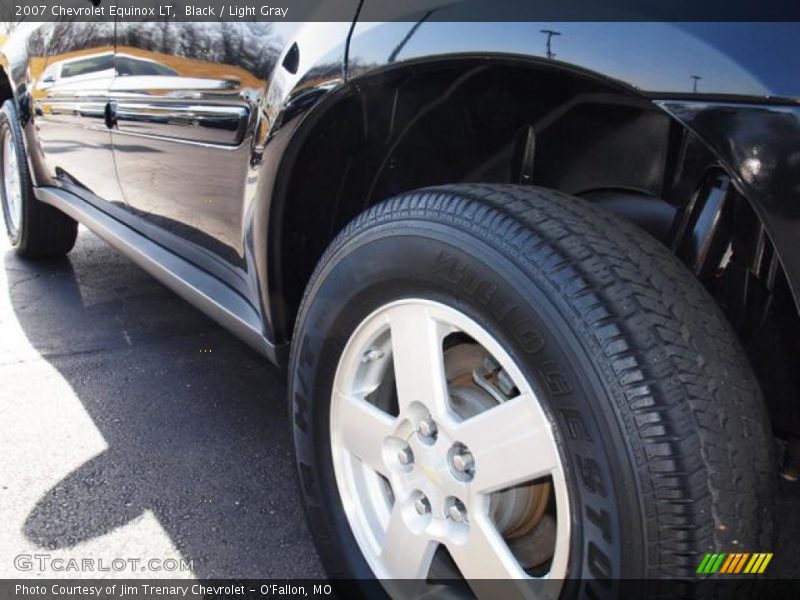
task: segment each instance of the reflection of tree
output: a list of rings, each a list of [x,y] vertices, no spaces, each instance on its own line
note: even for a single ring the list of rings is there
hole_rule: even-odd
[[[28,39],[28,46],[31,56],[53,56],[87,48],[102,46],[114,46],[114,23],[100,22],[81,22],[61,21],[40,27],[32,33]]]
[[[162,53],[182,57],[199,59],[220,64],[238,66],[264,80],[274,66],[280,51],[278,40],[272,33],[273,23],[256,22],[238,23],[223,22],[207,23],[186,22],[182,23],[154,22],[121,24],[118,30],[118,45],[132,47],[147,51]]]
[[[348,60],[347,67],[348,73],[348,77],[354,77],[366,73],[373,72],[381,66],[378,62],[372,61],[366,61],[361,58],[363,57],[351,56]]]
[[[17,27],[18,23],[13,21],[5,22],[0,21],[0,36],[6,36],[4,37],[10,36]]]
[[[343,76],[341,63],[335,61],[316,65],[307,72],[303,77],[303,81],[312,81],[316,82],[323,81],[328,81],[334,79],[340,78]]]

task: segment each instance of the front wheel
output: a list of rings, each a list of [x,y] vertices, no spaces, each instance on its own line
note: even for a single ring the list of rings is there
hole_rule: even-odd
[[[297,322],[291,365],[290,399],[301,486],[313,535],[330,575],[338,578],[410,580],[422,585],[450,584],[461,579],[479,595],[492,594],[481,580],[514,580],[516,587],[546,596],[603,595],[615,579],[692,578],[705,552],[757,551],[770,541],[773,474],[771,444],[759,389],[732,333],[705,291],[661,245],[637,229],[576,198],[540,188],[484,185],[436,188],[405,194],[372,208],[349,225],[323,257],[309,285]]]

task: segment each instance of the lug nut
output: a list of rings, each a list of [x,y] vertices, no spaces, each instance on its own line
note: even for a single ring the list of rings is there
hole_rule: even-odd
[[[407,446],[399,450],[397,457],[400,464],[405,466],[413,463],[414,459],[413,451]]]
[[[430,513],[431,509],[430,502],[426,496],[422,495],[416,498],[414,502],[414,506],[416,511],[419,515],[424,515]]]
[[[474,459],[471,453],[467,450],[464,450],[453,455],[451,460],[454,470],[460,473],[471,473],[474,467]]]
[[[473,456],[469,449],[461,443],[457,443],[450,448],[448,455],[451,472],[454,477],[461,481],[469,481],[474,477],[475,469],[475,461]]]
[[[453,521],[457,523],[463,523],[467,521],[467,512],[466,508],[462,502],[456,498],[452,498],[448,503],[447,512],[448,517]]]
[[[418,432],[421,437],[428,439],[433,439],[437,434],[437,427],[435,423],[432,419],[426,419],[421,421],[418,425]]]

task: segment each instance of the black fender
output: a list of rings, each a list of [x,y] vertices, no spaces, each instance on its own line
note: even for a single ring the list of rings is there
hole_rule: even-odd
[[[716,155],[763,223],[776,249],[800,311],[800,137],[800,80],[795,76],[800,70],[800,23],[778,22],[743,23],[593,22],[503,22],[503,7],[513,8],[514,2],[492,3],[492,22],[459,22],[474,3],[431,2],[417,17],[391,22],[375,22],[374,15],[382,12],[375,0],[365,0],[349,46],[348,81],[400,70],[416,63],[444,62],[469,57],[481,57],[487,61],[511,59],[528,62],[532,68],[560,70],[592,78],[651,102],[693,133]]]

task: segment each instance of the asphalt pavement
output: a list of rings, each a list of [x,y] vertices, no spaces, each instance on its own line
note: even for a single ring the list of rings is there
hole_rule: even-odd
[[[0,483],[0,578],[71,576],[238,578],[298,578],[323,576],[303,515],[293,471],[283,375],[259,356],[89,232],[82,229],[75,250],[65,259],[37,263],[20,259],[0,240]],[[779,541],[776,548],[751,549],[776,552],[769,574],[800,577],[800,484],[783,483],[779,500]],[[117,557],[140,566],[151,559],[192,562],[189,571],[95,571]],[[52,560],[93,559],[94,572],[54,570]],[[20,571],[19,555],[46,555],[46,564],[34,561],[30,570]]]
[[[76,246],[66,259],[42,262],[25,261],[14,255],[2,235],[0,281],[0,578],[26,576],[83,576],[235,578],[319,577],[323,574],[305,522],[293,471],[283,375],[266,361],[89,232],[82,229]],[[53,558],[95,559],[94,571],[116,559],[191,560],[191,571],[148,571],[72,572],[51,570]],[[14,565],[15,555],[49,554],[47,567],[20,572]]]

